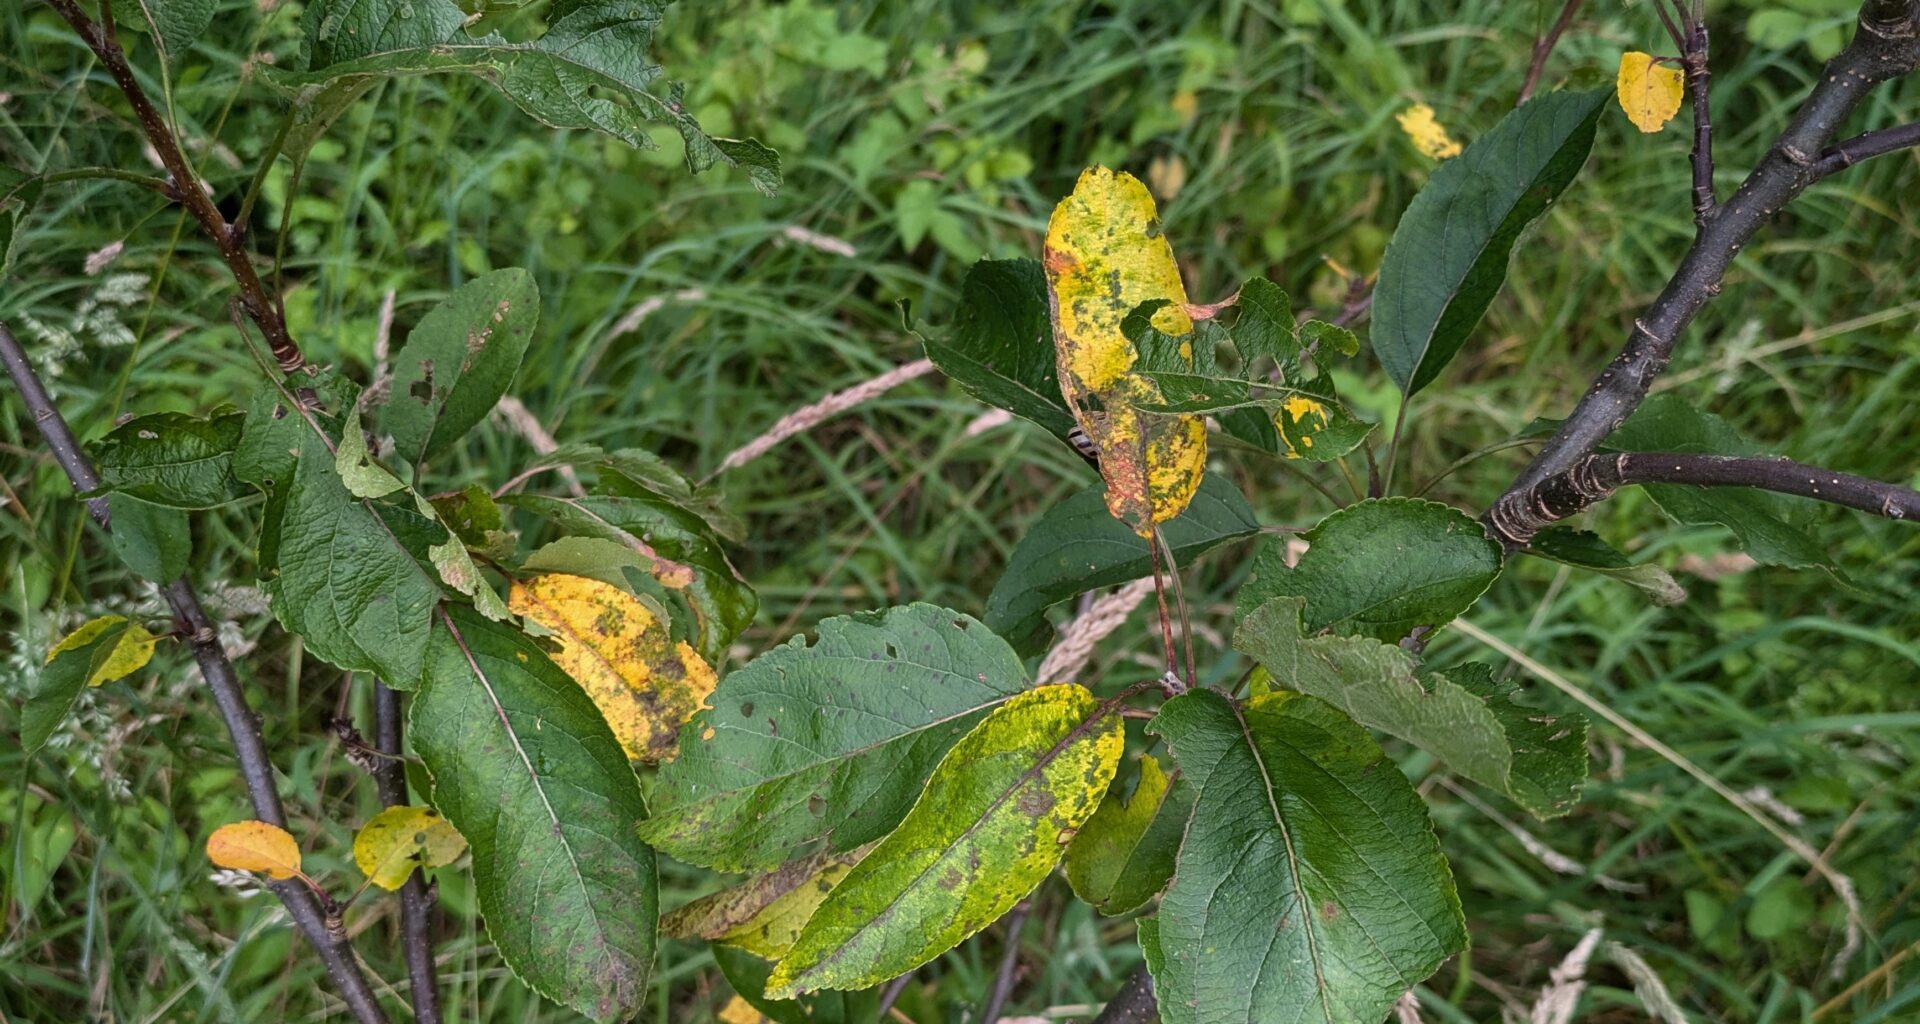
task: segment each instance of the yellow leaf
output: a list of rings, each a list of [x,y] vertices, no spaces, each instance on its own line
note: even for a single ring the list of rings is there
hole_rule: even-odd
[[[1196,415],[1178,416],[1142,413],[1134,405],[1161,401],[1159,389],[1143,378],[1130,374],[1107,396],[1105,409],[1087,412],[1084,427],[1099,453],[1100,470],[1107,483],[1106,500],[1111,515],[1150,537],[1150,525],[1173,518],[1184,511],[1204,476],[1207,446],[1204,418]]]
[[[207,840],[206,853],[212,863],[219,867],[236,870],[264,872],[277,881],[287,879],[300,873],[301,853],[293,836],[283,829],[263,821],[249,820],[221,826]]]
[[[629,592],[595,579],[558,573],[541,575],[513,585],[509,598],[510,609],[554,633],[561,646],[553,660],[588,692],[630,758],[650,763],[671,758],[680,727],[704,704],[717,682],[713,669],[686,643],[671,640],[667,623]]]
[[[1462,150],[1461,145],[1453,140],[1437,119],[1434,110],[1426,103],[1416,103],[1396,116],[1397,122],[1415,146],[1424,154],[1435,159],[1446,159],[1458,155]]]
[[[1659,132],[1680,110],[1684,88],[1684,76],[1680,69],[1658,64],[1649,53],[1630,51],[1622,54],[1617,77],[1617,97],[1625,113],[1642,133]]]
[[[742,997],[736,994],[718,1011],[716,1019],[722,1024],[764,1024],[768,1020]]]
[[[775,961],[786,953],[810,917],[831,890],[869,850],[872,844],[839,854],[823,852],[792,861],[768,873],[697,900],[661,918],[660,934],[677,938],[703,938],[736,946],[763,958]]]
[[[96,686],[123,678],[145,666],[150,661],[157,639],[142,626],[118,615],[107,615],[86,622],[64,638],[49,651],[46,661],[50,663],[60,653],[85,646],[112,628],[122,630],[110,653],[95,666],[87,680],[88,686]]]
[[[442,867],[458,858],[468,844],[454,826],[431,808],[416,806],[394,806],[383,810],[360,829],[353,842],[353,856],[357,866],[376,885],[390,891],[398,889],[417,866]]]
[[[1273,416],[1286,457],[1298,459],[1303,455],[1300,449],[1309,449],[1313,447],[1314,435],[1328,426],[1330,422],[1328,410],[1322,403],[1299,395],[1295,395],[1288,398]]]

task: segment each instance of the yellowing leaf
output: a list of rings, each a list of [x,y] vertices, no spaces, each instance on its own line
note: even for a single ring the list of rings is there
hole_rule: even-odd
[[[139,624],[130,622],[125,616],[107,615],[88,621],[64,638],[49,651],[46,661],[49,665],[61,653],[83,647],[111,630],[121,631],[110,653],[96,660],[86,679],[87,686],[96,686],[123,678],[145,666],[150,661],[157,639]]]
[[[717,682],[713,669],[688,644],[671,640],[666,622],[628,592],[604,582],[580,576],[554,573],[515,583],[508,598],[511,610],[555,633],[561,647],[552,659],[588,693],[631,759],[652,763],[671,758],[680,727],[704,704]]]
[[[1100,454],[1100,468],[1107,483],[1106,500],[1110,513],[1145,536],[1151,535],[1147,525],[1172,519],[1185,510],[1204,477],[1207,450],[1204,418],[1196,415],[1175,416],[1140,412],[1133,404],[1161,401],[1159,389],[1143,377],[1128,375],[1109,395],[1104,409],[1087,412],[1085,428]]]
[[[1630,51],[1621,55],[1616,84],[1617,97],[1625,113],[1642,133],[1658,133],[1678,112],[1682,102],[1684,77],[1680,69],[1658,64],[1649,53]]]
[[[1462,150],[1461,145],[1450,137],[1444,127],[1438,121],[1433,109],[1425,103],[1416,103],[1396,116],[1397,122],[1415,146],[1424,154],[1435,159],[1446,159],[1458,155]]]
[[[823,852],[792,861],[771,872],[688,904],[661,919],[660,933],[675,938],[703,938],[737,946],[765,959],[775,960],[784,955],[821,902],[873,845],[838,854]]]
[[[1286,399],[1281,409],[1274,414],[1274,421],[1287,458],[1300,458],[1314,445],[1314,435],[1328,426],[1331,421],[1327,407],[1318,401],[1295,394]]]
[[[467,843],[453,825],[431,808],[416,806],[394,806],[384,810],[366,823],[356,835],[353,844],[353,855],[358,868],[376,885],[390,891],[399,889],[417,865],[440,867],[452,862],[466,849]]]
[[[218,867],[236,870],[265,872],[272,879],[285,880],[300,873],[301,853],[293,836],[283,829],[263,821],[249,820],[221,826],[207,839],[206,852],[210,861]]]
[[[717,1012],[716,1019],[722,1024],[763,1024],[768,1020],[744,998],[736,994]]]

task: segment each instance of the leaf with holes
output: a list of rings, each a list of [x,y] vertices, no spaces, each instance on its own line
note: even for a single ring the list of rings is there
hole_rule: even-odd
[[[513,381],[539,319],[539,293],[530,273],[516,267],[491,272],[466,283],[434,307],[414,328],[394,359],[390,392],[382,411],[382,427],[393,436],[396,456],[407,463],[420,463],[444,452],[489,413]]]
[[[352,846],[354,862],[373,884],[389,891],[398,890],[417,867],[437,868],[450,864],[466,850],[468,844],[455,827],[430,807],[401,805],[386,808],[369,821],[356,833]]]
[[[922,965],[1001,917],[1045,878],[1062,856],[1065,842],[1093,811],[1112,778],[1124,743],[1120,717],[1102,711],[1098,700],[1086,689],[1072,684],[1042,687],[1019,695],[991,713],[946,754],[907,818],[830,892],[768,980],[768,994],[779,999],[818,989],[859,989],[878,984]]]
[[[119,426],[90,447],[105,491],[123,494],[149,503],[181,509],[202,509],[220,506],[241,497],[242,489],[232,470],[233,453],[239,443],[244,415],[236,412],[201,418],[178,413],[160,413],[135,418]]]

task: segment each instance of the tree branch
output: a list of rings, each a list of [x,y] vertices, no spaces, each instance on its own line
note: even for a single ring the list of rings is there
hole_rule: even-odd
[[[1686,453],[1627,453],[1588,456],[1567,470],[1543,480],[1526,491],[1503,496],[1487,516],[1493,534],[1510,549],[1522,546],[1542,529],[1612,495],[1620,487],[1635,484],[1674,484],[1752,487],[1848,507],[1897,520],[1920,520],[1920,492],[1904,487],[1789,460]]]
[[[225,723],[257,819],[285,829],[287,824],[258,724],[245,699],[243,689],[190,582],[183,576],[161,589]],[[353,953],[341,921],[300,881],[286,880],[268,883],[319,956],[340,995],[359,1024],[386,1024],[387,1019]],[[17,340],[4,324],[0,324],[0,359],[41,434],[77,493],[93,492],[102,484],[87,456],[45,390]],[[88,510],[103,530],[110,528],[106,498],[89,499]]]
[[[1585,0],[1565,0],[1562,9],[1550,29],[1536,41],[1532,50],[1528,71],[1515,102],[1516,107],[1526,102],[1533,94],[1541,77],[1548,58],[1583,4]]]
[[[1008,1001],[1014,983],[1020,948],[1020,936],[1032,907],[1031,899],[1021,901],[1004,918],[1004,949],[979,1020],[981,1024],[997,1024]]]
[[[1814,165],[1812,173],[1816,179],[1826,177],[1852,166],[1862,160],[1908,148],[1920,146],[1920,122],[1913,122],[1852,137],[1829,148]]]
[[[1693,208],[1696,231],[1703,230],[1717,203],[1713,179],[1714,164],[1710,107],[1709,42],[1706,21],[1696,12],[1688,14],[1685,29],[1685,45],[1682,56],[1687,94],[1693,111],[1695,131],[1690,160],[1692,175]]]
[[[400,890],[400,915],[403,949],[409,977],[414,1015],[418,1024],[440,1024],[441,1019],[431,933],[434,896],[418,869],[412,872]],[[401,700],[399,694],[377,680],[374,685],[375,723],[375,746],[384,756],[379,759],[374,773],[382,804],[388,808],[408,804],[402,738]]]
[[[304,355],[289,333],[278,303],[270,296],[252,264],[242,240],[244,226],[228,224],[185,157],[177,137],[142,88],[112,30],[111,0],[101,0],[102,22],[92,21],[74,0],[47,0],[50,6],[71,25],[109,73],[129,103],[142,130],[170,176],[173,193],[213,242],[236,280],[244,307],[262,332],[283,373],[291,374],[305,366]]]
[[[1144,965],[1127,978],[1120,989],[1094,1020],[1092,1024],[1142,1024],[1158,1020],[1158,1011],[1150,973]]]
[[[1695,239],[1665,287],[1634,325],[1623,348],[1592,384],[1560,428],[1510,486],[1503,500],[1568,469],[1591,452],[1639,406],[1656,378],[1667,366],[1678,337],[1710,297],[1718,293],[1731,261],[1769,219],[1814,180],[1817,160],[1846,118],[1876,85],[1911,71],[1920,63],[1920,0],[1868,0],[1850,45],[1826,65],[1813,89],[1782,134],[1742,184],[1697,231]]]

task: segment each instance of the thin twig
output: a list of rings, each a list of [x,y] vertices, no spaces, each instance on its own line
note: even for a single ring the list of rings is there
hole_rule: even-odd
[[[1031,899],[1021,901],[1004,918],[1004,949],[988,996],[979,1019],[980,1024],[994,1024],[998,1021],[1011,993],[1020,949],[1020,936],[1032,908]]]
[[[1811,173],[1816,178],[1824,178],[1868,158],[1920,146],[1920,122],[1913,122],[1855,136],[1835,144],[1825,152],[1815,164]]]
[[[1717,203],[1713,180],[1714,165],[1710,105],[1709,42],[1708,29],[1704,19],[1696,13],[1686,15],[1685,40],[1682,55],[1686,89],[1693,111],[1695,131],[1690,161],[1692,173],[1693,208],[1696,230],[1703,230]]]
[[[176,630],[186,641],[225,723],[257,819],[284,829],[288,826],[257,719],[247,704],[242,687],[190,582],[183,576],[160,589],[174,615]],[[385,1024],[387,1019],[354,955],[343,926],[334,913],[300,882],[286,880],[268,883],[297,926],[320,957],[344,1002],[359,1024]],[[102,486],[88,457],[51,400],[14,335],[0,323],[0,358],[30,415],[77,493],[86,494]],[[104,497],[87,501],[88,510],[103,530],[110,529]]]
[[[414,1014],[418,1024],[439,1024],[441,1015],[431,935],[434,895],[419,870],[412,871],[400,890],[400,916],[403,950],[408,972]],[[375,745],[382,755],[373,771],[383,807],[403,806],[408,803],[402,740],[402,712],[400,695],[379,681],[374,681]]]
[[[1547,33],[1537,39],[1533,48],[1528,72],[1515,102],[1516,107],[1524,103],[1532,96],[1542,75],[1549,56],[1583,4],[1585,0],[1566,0],[1557,18]]]
[[[885,1018],[891,1010],[913,978],[913,972],[910,971],[893,979],[882,992],[876,1012],[876,1017]]]

